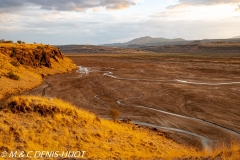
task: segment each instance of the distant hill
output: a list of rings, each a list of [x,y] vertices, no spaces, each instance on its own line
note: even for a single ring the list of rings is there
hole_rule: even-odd
[[[162,38],[153,38],[149,36],[144,37],[138,38],[137,38],[125,43],[120,43],[108,44],[104,44],[104,46],[108,46],[123,47],[130,47],[138,45],[141,46],[149,46],[166,45],[176,45],[187,44],[192,41],[188,41],[181,38],[170,39]]]
[[[157,43],[172,42],[186,41],[186,40],[179,38],[174,39],[158,38],[154,38],[147,36],[145,37],[137,38],[133,40],[126,43],[126,44],[130,45],[134,44],[141,45],[152,44]]]
[[[237,37],[233,37],[230,39],[240,39],[240,36],[235,36]]]
[[[57,47],[65,54],[88,53],[121,53],[142,53],[146,51],[143,51],[137,47],[135,48],[137,49],[129,48],[119,48],[114,46],[110,47],[104,46],[86,45],[59,45],[55,47]]]
[[[203,43],[203,44],[215,42],[239,42],[240,36],[235,37],[228,39],[211,39],[193,40],[187,40],[180,38],[171,39],[161,38],[153,38],[149,36],[144,36],[146,37],[137,38],[125,43],[121,43],[105,44],[102,46],[115,47],[132,48],[141,48],[149,46],[157,46],[174,45],[184,45],[196,43]]]
[[[227,41],[223,41],[219,40],[217,41],[207,40],[204,40],[200,41],[194,41],[188,44],[184,45],[173,45],[155,46],[149,46],[141,47],[141,49],[146,51],[160,53],[203,53],[207,54],[212,53],[221,54],[238,53],[239,55],[240,51],[240,40],[237,41],[239,42]]]
[[[96,53],[117,53],[115,54],[124,53],[153,53],[151,52],[166,53],[240,53],[240,38],[234,37],[236,38],[224,39],[213,39],[191,40],[187,40],[180,38],[171,39],[161,38],[154,38],[147,36],[145,37],[137,38],[125,43],[119,43],[100,45],[94,46],[96,45],[60,45],[56,46],[65,54]]]

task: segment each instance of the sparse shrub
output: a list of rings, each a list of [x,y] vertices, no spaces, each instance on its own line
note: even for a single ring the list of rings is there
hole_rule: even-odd
[[[15,57],[16,55],[15,51],[14,53],[13,51],[10,56],[11,57]]]
[[[22,58],[20,61],[20,64],[24,64],[24,62]]]
[[[3,42],[5,43],[13,43],[13,41],[11,40],[7,41]]]
[[[12,52],[10,56],[11,57],[15,57],[16,55],[16,48],[14,47],[12,48]]]
[[[116,121],[119,116],[120,115],[119,110],[115,109],[110,109],[110,112],[109,112],[113,120]]]
[[[34,97],[30,97],[30,99],[26,98],[24,97],[26,96],[22,96],[18,97],[13,97],[9,99],[6,106],[4,107],[9,109],[13,112],[11,113],[37,113],[41,115],[42,116],[55,116],[58,114],[69,116],[76,118],[78,118],[78,114],[75,108],[67,107],[65,107],[69,105],[68,104],[60,100],[52,99],[53,98]],[[49,104],[56,101],[58,105],[53,104]],[[83,121],[85,122],[81,123],[85,125],[87,122],[88,121]]]
[[[37,49],[43,49],[43,47],[41,46],[37,46]]]
[[[17,67],[21,65],[16,61],[11,61],[13,62],[9,62],[14,66]]]
[[[22,44],[22,41],[20,40],[17,41],[18,44]]]
[[[11,71],[7,73],[7,74],[10,79],[19,80],[21,78],[19,76]]]

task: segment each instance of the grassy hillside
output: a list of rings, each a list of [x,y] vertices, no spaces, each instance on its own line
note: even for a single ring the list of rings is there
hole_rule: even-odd
[[[38,44],[12,44],[0,43],[0,99],[7,95],[11,95],[25,90],[30,89],[41,84],[42,82],[42,77],[47,75],[51,75],[59,73],[63,73],[75,69],[76,67],[71,60],[62,55],[60,51],[55,47],[46,45]]]
[[[181,157],[185,155],[199,155],[194,149],[182,146],[166,138],[161,133],[136,127],[135,125],[120,123],[116,123],[106,120],[101,120],[91,113],[76,108],[70,104],[57,99],[53,99],[36,97],[31,97],[20,96],[9,99],[5,107],[0,112],[0,122],[2,126],[0,137],[0,146],[6,150],[10,151],[15,150],[20,150],[28,151],[32,150],[36,151],[40,150],[49,151],[80,151],[86,151],[86,157],[95,159],[99,158],[106,159],[112,159],[115,157],[127,158],[132,159],[147,158],[166,158]]]
[[[10,98],[7,102],[5,106],[0,109],[0,121],[1,125],[0,144],[0,150],[9,152],[12,151],[25,151],[26,153],[30,151],[58,151],[61,153],[64,151],[86,151],[83,156],[86,158],[99,159],[112,159],[116,158],[129,159],[175,159],[173,158],[182,159],[203,159],[209,157],[209,159],[220,159],[237,160],[240,156],[240,149],[238,144],[235,144],[228,148],[224,147],[217,149],[213,154],[201,152],[189,147],[178,144],[166,138],[162,133],[158,132],[131,124],[121,123],[117,123],[107,120],[100,119],[95,115],[86,111],[80,110],[70,104],[54,98],[45,98],[30,96],[18,96]]]

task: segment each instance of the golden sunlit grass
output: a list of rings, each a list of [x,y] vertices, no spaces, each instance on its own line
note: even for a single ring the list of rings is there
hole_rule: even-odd
[[[16,97],[12,97],[7,103],[6,107],[0,111],[0,121],[2,125],[0,132],[0,146],[2,146],[9,151],[14,150],[21,150],[28,151],[32,150],[57,151],[87,151],[86,157],[95,159],[99,158],[106,159],[112,159],[120,156],[123,159],[136,159],[163,158],[172,159],[173,157],[194,156],[200,156],[200,153],[189,147],[183,146],[165,138],[161,133],[145,129],[139,128],[131,124],[117,123],[106,120],[101,120],[93,114],[86,111],[80,110],[70,104],[54,98],[46,98],[30,96],[20,96]]]
[[[42,76],[40,75],[51,75],[59,73],[63,73],[69,71],[70,71],[76,68],[76,65],[73,64],[71,60],[65,57],[63,57],[63,59],[56,57],[57,61],[52,59],[53,58],[50,59],[51,63],[51,68],[50,68],[43,66],[39,67],[35,67],[24,65],[22,65],[17,61],[16,60],[5,53],[1,53],[1,49],[0,52],[0,99],[2,99],[5,95],[9,95],[26,90],[30,89],[39,85],[42,83]],[[0,47],[9,48],[9,51],[12,51],[12,47],[15,47],[16,49],[23,48],[25,49],[25,51],[29,49],[36,49],[36,48],[45,46],[46,45],[38,44],[11,44],[5,43],[7,44],[0,43]],[[52,46],[50,46],[43,49],[49,50],[55,48]],[[27,54],[27,52],[26,52],[22,54]],[[11,78],[10,76],[10,72],[12,76]],[[15,78],[18,77],[19,79]]]
[[[47,46],[44,44],[25,44],[11,43],[0,43],[0,47],[16,48],[20,48],[23,49],[21,48],[28,49],[36,49],[37,48]],[[54,48],[54,47],[49,45],[49,48]]]
[[[6,102],[6,106],[0,110],[0,121],[1,125],[0,144],[1,148],[8,151],[61,151],[86,151],[85,157],[95,159],[112,159],[116,158],[129,159],[149,159],[153,158],[160,159],[187,158],[200,159],[208,157],[230,160],[237,160],[240,156],[240,148],[239,143],[234,142],[231,146],[227,147],[226,146],[218,147],[214,150],[212,154],[202,152],[186,146],[177,143],[164,137],[162,133],[153,131],[149,129],[140,128],[132,124],[118,123],[112,121],[100,119],[93,114],[83,110],[78,109],[71,104],[55,98],[47,98],[31,96],[16,96],[11,98]]]
[[[234,140],[230,143],[232,144],[224,144],[220,146],[215,147],[213,153],[209,156],[215,157],[219,157],[223,160],[240,160],[240,142],[235,140]]]

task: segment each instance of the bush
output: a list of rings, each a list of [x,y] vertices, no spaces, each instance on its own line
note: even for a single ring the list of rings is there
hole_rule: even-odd
[[[24,62],[22,58],[20,61],[20,64],[24,64]]]
[[[16,48],[14,47],[12,48],[12,52],[10,56],[11,57],[15,57],[16,55]]]
[[[11,79],[18,80],[21,78],[16,74],[15,74],[11,71],[7,73],[9,78]]]
[[[43,49],[43,47],[41,46],[37,46],[37,49]]]
[[[9,41],[5,41],[4,43],[15,43],[11,40],[7,40]]]
[[[14,66],[17,67],[21,65],[16,61],[11,61],[13,62],[9,62]]]
[[[111,109],[110,112],[109,112],[113,120],[116,121],[119,116],[120,115],[119,110],[115,109]]]
[[[15,57],[16,55],[15,51],[14,53],[13,51],[10,56],[11,57]]]
[[[22,44],[22,41],[20,40],[17,41],[18,44]]]

